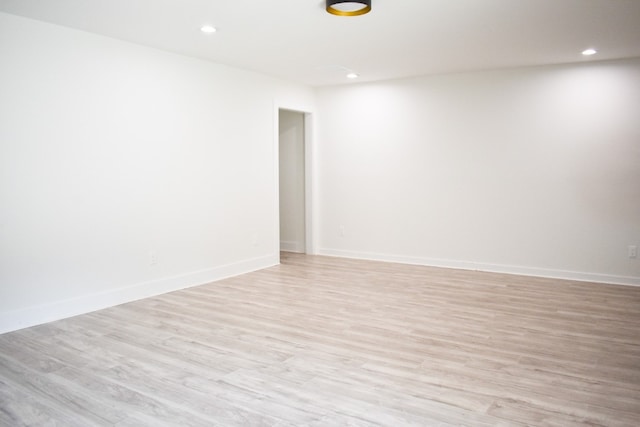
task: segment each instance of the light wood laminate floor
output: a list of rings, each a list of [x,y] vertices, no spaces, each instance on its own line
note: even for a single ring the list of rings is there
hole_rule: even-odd
[[[266,426],[280,427],[381,426],[640,426],[640,288],[545,279],[283,253],[281,266],[40,326],[0,335],[0,425],[123,426]]]

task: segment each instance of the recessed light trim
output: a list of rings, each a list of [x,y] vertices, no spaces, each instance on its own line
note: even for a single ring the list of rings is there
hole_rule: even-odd
[[[200,31],[207,34],[211,34],[216,32],[217,30],[214,26],[208,25],[203,25],[200,29]]]
[[[354,72],[350,72],[345,76],[350,79],[355,79],[359,77],[360,76],[356,73]]]
[[[589,48],[582,51],[582,53],[583,56],[591,56],[596,54],[597,52],[597,50],[592,48]]]

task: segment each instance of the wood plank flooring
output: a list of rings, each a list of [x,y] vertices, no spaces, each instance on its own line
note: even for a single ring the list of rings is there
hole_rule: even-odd
[[[474,426],[640,426],[640,288],[453,270],[285,253],[280,266],[198,287],[143,300],[57,322],[0,335],[0,426],[270,426],[275,427]]]

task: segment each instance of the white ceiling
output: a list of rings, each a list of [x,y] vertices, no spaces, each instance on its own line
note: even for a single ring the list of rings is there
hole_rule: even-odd
[[[315,86],[347,83],[345,68],[353,70],[362,76],[356,81],[369,81],[437,73],[635,57],[640,57],[640,0],[374,0],[372,13],[357,17],[338,17],[324,12],[324,0],[0,0],[0,11],[28,17],[246,69]],[[207,35],[198,30],[204,23],[218,27],[218,33]],[[600,53],[587,59],[579,53],[587,47],[595,47]]]

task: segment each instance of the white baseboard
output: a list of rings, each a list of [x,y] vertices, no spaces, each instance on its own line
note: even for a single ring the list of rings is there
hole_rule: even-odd
[[[300,242],[290,241],[281,241],[280,244],[280,250],[286,252],[304,253],[305,251],[303,246]]]
[[[319,255],[333,256],[337,257],[369,260],[438,267],[491,272],[520,275],[601,283],[634,286],[640,286],[640,277],[610,275],[595,273],[581,272],[518,266],[483,263],[464,261],[402,256],[396,255],[342,250],[323,248],[318,251]]]
[[[0,313],[0,334],[83,314],[149,297],[200,285],[273,266],[279,263],[277,255],[269,255],[189,273],[182,275],[145,282],[100,293],[92,294],[12,311]]]

